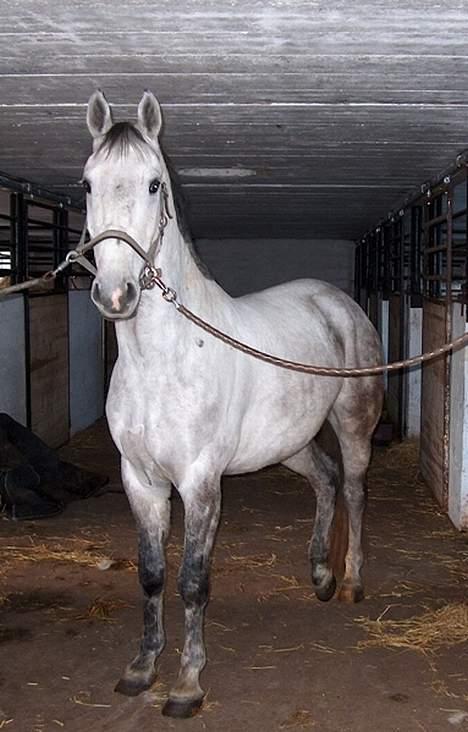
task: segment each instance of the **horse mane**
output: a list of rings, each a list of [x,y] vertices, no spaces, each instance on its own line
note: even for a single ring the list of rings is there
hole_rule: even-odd
[[[209,279],[213,278],[208,268],[199,255],[193,240],[188,215],[188,204],[181,185],[180,179],[169,157],[160,143],[161,154],[169,176],[177,223],[180,231],[198,268],[205,277]],[[130,148],[144,157],[148,144],[139,129],[133,124],[129,122],[116,122],[106,134],[98,150],[109,156],[114,150],[122,157],[127,157]]]

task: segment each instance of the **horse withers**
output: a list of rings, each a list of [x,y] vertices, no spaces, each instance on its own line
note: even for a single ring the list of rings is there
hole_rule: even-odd
[[[327,419],[338,438],[342,459],[343,493],[348,515],[348,541],[339,599],[354,602],[363,598],[361,532],[365,496],[364,481],[371,454],[371,437],[381,412],[383,385],[381,376],[344,379],[297,373],[264,363],[204,333],[163,300],[158,289],[143,289],[141,276],[144,261],[118,237],[95,246],[97,273],[90,296],[103,316],[115,322],[119,356],[114,367],[106,407],[111,434],[121,454],[122,480],[139,529],[139,575],[144,594],[144,628],[139,652],[126,669],[115,690],[133,696],[150,687],[155,679],[155,663],[165,644],[162,602],[165,579],[165,545],[170,519],[170,496],[173,485],[180,495],[185,508],[185,541],[178,588],[185,607],[185,641],[177,680],[162,711],[174,717],[192,716],[202,704],[204,693],[198,680],[206,661],[203,627],[209,592],[210,559],[220,514],[222,474],[247,473],[279,462],[308,479],[316,494],[316,515],[309,551],[313,587],[319,600],[329,600],[335,593],[336,579],[329,565],[330,537],[337,491],[336,468],[314,438]],[[181,302],[217,328],[258,349],[293,360],[335,367],[361,367],[381,363],[381,348],[376,331],[359,306],[341,290],[319,280],[298,280],[239,298],[232,298],[207,274],[192,245],[177,184],[159,141],[162,120],[160,106],[151,92],[145,92],[139,104],[136,123],[113,123],[111,108],[99,90],[89,100],[87,119],[95,147],[84,168],[83,183],[87,192],[87,223],[92,237],[110,228],[126,231],[143,247]]]

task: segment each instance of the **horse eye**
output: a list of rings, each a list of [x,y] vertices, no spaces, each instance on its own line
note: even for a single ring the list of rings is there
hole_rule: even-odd
[[[149,189],[149,193],[151,194],[155,194],[158,190],[160,186],[160,181],[156,179],[150,183]]]
[[[81,182],[86,193],[90,194],[91,192],[91,187],[89,181],[85,179],[84,178]]]

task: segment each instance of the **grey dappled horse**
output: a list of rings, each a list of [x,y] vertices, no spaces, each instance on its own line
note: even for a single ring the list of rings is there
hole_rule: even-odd
[[[144,630],[139,653],[126,669],[116,689],[133,696],[150,687],[155,680],[155,662],[164,647],[162,599],[165,576],[165,542],[169,529],[171,488],[175,485],[185,508],[185,544],[178,585],[185,608],[185,639],[179,674],[162,712],[172,716],[192,716],[201,705],[204,693],[198,681],[206,660],[203,632],[204,610],[208,600],[210,558],[220,515],[221,475],[245,473],[279,462],[308,479],[316,494],[316,517],[309,551],[313,586],[319,600],[330,600],[337,585],[328,560],[337,486],[335,467],[313,439],[327,418],[335,430],[342,454],[344,495],[349,519],[345,574],[338,598],[356,602],[363,597],[361,531],[365,498],[364,481],[371,454],[371,437],[381,412],[383,385],[381,377],[343,379],[297,373],[267,364],[237,351],[200,330],[164,301],[159,290],[141,290],[142,259],[128,246],[115,238],[96,245],[97,275],[92,288],[92,299],[103,315],[115,321],[119,355],[113,371],[106,411],[112,436],[121,454],[122,479],[139,528],[139,575],[145,598]],[[83,180],[87,193],[88,228],[92,237],[110,228],[127,231],[147,252],[156,242],[155,263],[168,285],[175,289],[181,302],[218,328],[256,348],[294,360],[336,367],[376,365],[382,361],[378,335],[360,307],[341,290],[319,280],[299,280],[235,299],[229,296],[207,273],[193,250],[175,184],[158,140],[162,122],[159,104],[149,91],[140,100],[137,123],[113,123],[111,109],[100,90],[89,101],[87,123],[94,140],[93,152],[85,166]],[[157,236],[167,190],[167,210],[170,214],[162,241]]]

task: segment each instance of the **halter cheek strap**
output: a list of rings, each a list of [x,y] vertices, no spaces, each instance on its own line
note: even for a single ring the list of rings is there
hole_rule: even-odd
[[[169,221],[173,217],[169,210],[168,203],[169,195],[164,181],[160,185],[161,199],[161,210],[157,234],[147,252],[128,234],[120,230],[108,229],[85,243],[87,226],[85,221],[77,249],[69,251],[64,261],[55,271],[55,275],[73,262],[77,262],[96,277],[98,271],[84,255],[88,251],[92,249],[97,244],[107,239],[114,238],[125,241],[144,261],[144,266],[139,277],[139,282],[142,289],[152,289],[158,282],[161,276],[161,271],[154,267],[154,261],[162,246],[165,229]]]
[[[169,219],[174,218],[169,211],[168,202],[169,197],[166,184],[163,180],[160,186],[161,196],[161,211],[157,235],[151,244],[147,253],[147,258],[153,263],[161,247],[165,228],[167,226]]]

